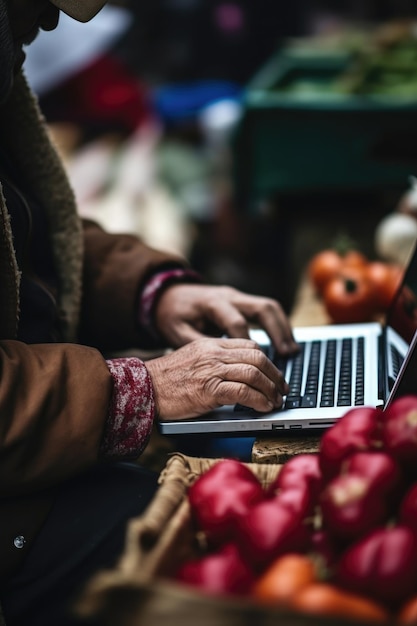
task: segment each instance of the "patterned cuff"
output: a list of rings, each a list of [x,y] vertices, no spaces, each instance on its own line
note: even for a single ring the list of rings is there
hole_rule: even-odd
[[[153,275],[145,286],[140,297],[139,304],[139,324],[155,336],[155,330],[153,326],[153,313],[158,296],[161,294],[163,289],[176,282],[194,282],[198,283],[202,282],[200,275],[196,272],[192,270],[180,269],[170,269]]]
[[[149,439],[153,423],[155,411],[153,387],[149,374],[143,362],[136,357],[111,359],[106,361],[113,379],[114,387],[108,419],[100,450],[101,454],[107,459],[111,459],[127,457],[136,458],[141,454]]]

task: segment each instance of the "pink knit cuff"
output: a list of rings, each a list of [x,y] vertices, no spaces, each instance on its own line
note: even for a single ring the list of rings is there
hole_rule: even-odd
[[[140,359],[134,357],[106,360],[114,383],[114,389],[107,423],[100,451],[105,458],[121,458],[126,457],[137,458],[146,446],[151,432],[155,413],[154,396],[152,383],[145,365]]]
[[[166,288],[169,284],[177,282],[201,282],[201,278],[196,271],[177,268],[163,271],[153,275],[146,284],[142,292],[139,303],[139,324],[154,334],[152,314],[156,300],[162,289]]]

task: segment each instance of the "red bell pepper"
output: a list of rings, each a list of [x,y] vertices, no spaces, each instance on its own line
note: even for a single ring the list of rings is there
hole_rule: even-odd
[[[398,462],[406,471],[408,475],[417,476],[417,396],[412,396],[408,395],[398,399],[391,404],[382,414],[382,439],[384,447]]]
[[[381,410],[371,407],[361,407],[350,410],[322,435],[319,454],[320,467],[324,480],[329,480],[339,474],[342,464],[348,456],[355,452],[377,449],[381,447],[380,423]]]
[[[218,462],[196,480],[189,489],[188,496],[194,519],[199,529],[205,532],[208,542],[215,546],[228,541],[233,537],[237,518],[246,516],[250,507],[266,498],[266,494],[259,480],[249,468],[239,461],[226,459]]]
[[[236,531],[236,541],[245,557],[257,570],[261,570],[279,556],[289,552],[303,552],[309,544],[311,531],[304,521],[304,513],[298,512],[294,500],[291,505],[277,497],[257,504],[250,509],[247,514],[239,519]],[[299,511],[303,510],[303,500],[304,496],[302,490],[299,493],[300,500]],[[294,498],[298,495],[293,493]]]
[[[399,465],[391,455],[383,451],[371,451],[367,452],[357,452],[348,457],[342,466],[342,472],[348,474],[352,473],[360,475],[370,481],[372,491],[387,499],[392,506],[400,500],[405,488],[405,481]]]
[[[322,492],[320,500],[323,527],[333,536],[340,540],[346,541],[358,539],[373,528],[385,522],[389,515],[389,509],[388,502],[374,489],[370,480],[363,476],[351,473],[338,476],[331,481]]]
[[[278,504],[282,505],[291,510],[308,524],[308,518],[312,517],[315,511],[318,497],[310,489],[308,484],[301,481],[298,486],[287,487],[278,492],[276,496],[273,498]]]
[[[396,609],[410,597],[417,592],[417,534],[411,529],[400,525],[389,528],[379,528],[372,531],[366,536],[346,550],[338,565],[336,578],[338,583],[352,591],[366,595],[385,605],[391,609]]]
[[[305,484],[308,488],[313,499],[317,497],[320,490],[322,478],[319,463],[319,458],[318,454],[309,454],[299,454],[293,457],[284,464],[277,477],[271,484],[267,493],[275,494],[282,490],[297,488]]]
[[[236,545],[229,543],[219,548],[219,549],[200,558],[185,562],[177,571],[175,576],[176,580],[195,586],[209,593],[220,594],[247,594],[256,580],[253,572],[241,555]]]

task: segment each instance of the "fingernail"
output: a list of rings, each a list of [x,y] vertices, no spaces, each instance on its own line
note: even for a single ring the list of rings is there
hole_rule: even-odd
[[[289,387],[288,384],[285,384],[283,388],[283,392],[282,393],[278,392],[276,398],[277,396],[277,399],[280,403],[282,400],[282,396],[284,395],[288,395],[289,391]]]
[[[272,402],[268,401],[267,404],[267,405],[269,409],[269,410],[273,410],[274,408],[274,404]]]

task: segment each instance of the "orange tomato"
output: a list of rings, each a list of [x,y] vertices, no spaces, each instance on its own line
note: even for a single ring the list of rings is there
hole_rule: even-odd
[[[363,268],[368,264],[368,260],[366,256],[359,251],[353,249],[348,251],[342,255],[343,265],[345,267],[354,267]]]
[[[413,626],[417,625],[417,595],[407,601],[404,605],[400,610],[397,617],[397,622],[402,625]]]
[[[329,281],[338,275],[343,268],[349,267],[364,267],[367,263],[367,258],[359,251],[352,249],[343,254],[334,249],[325,249],[314,255],[308,266],[308,275],[310,280],[318,293],[321,294],[324,288]]]
[[[276,559],[260,577],[256,582],[252,590],[252,595],[257,599],[262,601],[282,604],[286,603],[305,586],[309,585],[317,580],[316,569],[314,563],[308,556],[294,553],[290,553]]]
[[[355,268],[346,268],[342,271],[325,286],[323,293],[323,302],[327,312],[333,322],[338,323],[347,323],[364,322],[372,320],[379,309],[375,297],[375,288],[366,275],[365,268]]]
[[[335,277],[341,268],[342,258],[335,250],[327,249],[329,250],[324,250],[316,254],[311,260],[308,266],[308,275],[313,285],[319,294],[322,292],[325,286],[331,279]]]
[[[359,620],[378,622],[383,622],[389,620],[389,613],[381,606],[368,598],[347,592],[331,584],[325,583],[315,583],[301,589],[291,600],[290,607],[298,611],[314,615],[340,616],[346,619]]]
[[[403,271],[401,267],[391,264],[385,263],[381,261],[373,261],[368,264],[366,268],[366,275],[375,287],[375,299],[382,311],[386,311],[389,307],[391,303],[402,278]]]

